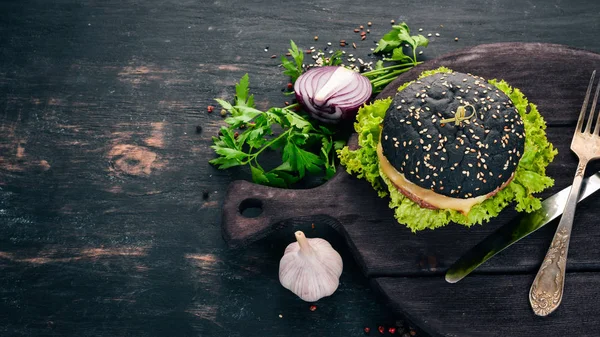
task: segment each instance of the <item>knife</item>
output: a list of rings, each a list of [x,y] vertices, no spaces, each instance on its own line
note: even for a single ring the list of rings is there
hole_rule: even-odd
[[[506,248],[550,222],[562,214],[571,188],[571,185],[543,201],[540,209],[531,213],[517,217],[508,223],[504,225],[468,251],[455,262],[447,271],[445,277],[446,281],[450,283],[455,283],[461,280],[479,266]],[[578,200],[579,202],[600,189],[600,172],[597,173],[583,180],[582,187]]]

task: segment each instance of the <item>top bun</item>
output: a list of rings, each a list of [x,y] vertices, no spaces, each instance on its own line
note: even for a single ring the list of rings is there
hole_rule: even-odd
[[[525,137],[523,121],[510,99],[502,92],[482,78],[468,74],[453,72],[435,74],[416,81],[397,93],[384,119],[381,140],[383,154],[395,169],[410,182],[418,186],[448,197],[466,199],[494,193],[508,183],[512,178],[524,149]]]

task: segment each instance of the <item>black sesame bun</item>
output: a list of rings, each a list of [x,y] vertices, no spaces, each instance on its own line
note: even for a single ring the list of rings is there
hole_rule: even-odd
[[[495,194],[511,181],[524,149],[525,137],[523,121],[508,96],[482,78],[467,74],[455,72],[451,73],[437,73],[414,82],[396,94],[383,122],[379,152],[391,166],[382,165],[383,171],[391,180],[407,197],[425,207],[432,208],[453,208],[467,213],[472,205],[480,202]]]

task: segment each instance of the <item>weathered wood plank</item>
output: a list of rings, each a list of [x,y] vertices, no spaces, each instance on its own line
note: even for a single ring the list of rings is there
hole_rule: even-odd
[[[9,0],[0,2],[0,273],[0,336],[217,336],[362,336],[362,327],[394,323],[394,316],[376,300],[348,251],[343,254],[346,265],[340,289],[332,298],[320,301],[316,313],[278,285],[276,269],[282,248],[293,239],[285,230],[242,251],[230,251],[220,237],[221,205],[228,184],[235,179],[250,177],[244,170],[219,171],[208,165],[210,140],[222,122],[219,116],[204,113],[215,97],[232,98],[234,84],[246,71],[260,107],[282,105],[287,98],[280,91],[287,82],[272,54],[283,55],[291,38],[304,48],[324,48],[327,41],[355,40],[359,48],[351,52],[367,61],[373,41],[389,29],[390,18],[435,34],[423,57],[431,59],[466,46],[503,41],[562,43],[600,53],[600,46],[592,33],[598,30],[598,5],[588,1],[572,1],[567,5],[541,1],[475,2],[463,0],[397,3],[388,0],[372,4],[356,1],[310,1],[245,3],[231,0],[209,2],[184,0],[138,1]],[[332,231],[318,231],[326,222],[316,222],[317,235],[334,242],[344,252],[345,243]],[[362,43],[351,29],[372,20],[371,37]],[[310,223],[297,227],[311,232]],[[197,135],[196,124],[204,129]]]
[[[548,317],[537,317],[530,308],[528,297],[529,288],[536,274],[492,275],[475,275],[455,284],[446,283],[443,278],[434,277],[412,278],[376,278],[372,280],[373,285],[389,296],[391,306],[421,326],[426,328],[426,333],[435,336],[594,336],[600,328],[600,322],[593,318],[597,310],[598,285],[600,278],[597,272],[584,272],[580,273],[568,273],[565,285],[565,294],[558,310]]]

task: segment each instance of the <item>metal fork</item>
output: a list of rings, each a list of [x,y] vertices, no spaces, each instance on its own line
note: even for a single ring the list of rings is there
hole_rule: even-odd
[[[550,247],[531,287],[529,295],[529,300],[535,314],[541,316],[545,316],[553,312],[561,302],[563,294],[568,249],[577,201],[586,166],[589,161],[600,158],[600,113],[593,132],[590,132],[600,90],[600,82],[597,86],[585,130],[583,130],[583,124],[593,86],[596,71],[594,70],[591,77],[572,141],[571,150],[579,157],[579,162],[575,176],[565,208]]]

